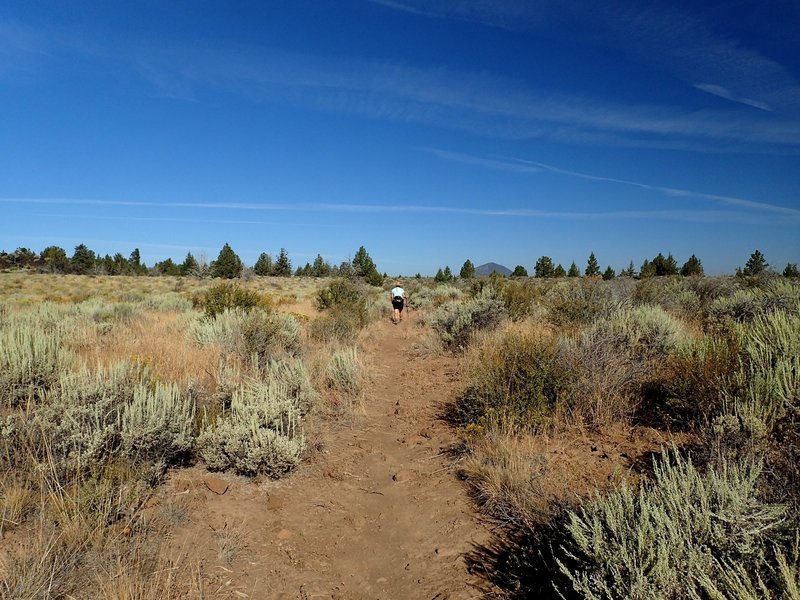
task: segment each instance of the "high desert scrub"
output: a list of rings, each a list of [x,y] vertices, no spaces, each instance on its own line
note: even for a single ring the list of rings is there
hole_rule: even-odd
[[[158,598],[201,595],[184,556],[166,551],[170,525],[146,508],[168,469],[194,464],[251,475],[281,476],[299,463],[305,446],[302,419],[318,397],[303,362],[303,327],[296,317],[274,309],[281,301],[264,306],[263,295],[274,283],[267,279],[247,293],[211,291],[207,282],[188,281],[180,285],[168,279],[45,278],[51,286],[36,277],[20,281],[3,304],[0,325],[0,535],[11,542],[0,549],[0,598],[109,597]],[[306,301],[320,285],[277,290],[278,297]],[[191,295],[203,295],[203,313],[192,307]],[[258,295],[257,304],[237,307],[240,299]]]

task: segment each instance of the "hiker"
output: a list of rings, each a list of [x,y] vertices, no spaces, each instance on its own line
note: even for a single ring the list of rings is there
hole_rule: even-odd
[[[396,280],[393,287],[390,292],[390,299],[393,309],[392,323],[397,324],[403,319],[403,310],[407,300],[407,296],[405,290],[400,285],[400,281]]]

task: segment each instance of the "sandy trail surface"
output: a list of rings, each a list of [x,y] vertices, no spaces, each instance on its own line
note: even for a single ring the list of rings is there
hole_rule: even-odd
[[[413,323],[413,316],[397,326],[388,321],[372,325],[364,340],[365,359],[369,365],[363,400],[351,422],[327,428],[314,459],[283,480],[257,485],[245,479],[207,473],[199,469],[175,472],[167,489],[177,497],[181,493],[190,508],[188,523],[177,530],[173,543],[198,554],[201,567],[197,575],[209,597],[456,600],[481,597],[479,577],[469,573],[464,555],[491,536],[473,509],[447,452],[456,440],[446,424],[437,419],[443,402],[450,400],[458,390],[455,358],[444,356],[420,356],[413,347],[424,333]],[[230,486],[223,494],[213,492],[209,487]]]

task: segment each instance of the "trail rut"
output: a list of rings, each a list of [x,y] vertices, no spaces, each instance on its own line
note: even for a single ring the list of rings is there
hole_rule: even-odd
[[[409,318],[398,326],[385,321],[373,325],[365,337],[364,348],[369,369],[362,405],[350,425],[337,424],[327,430],[315,459],[285,479],[256,486],[243,479],[225,477],[231,485],[224,495],[213,494],[203,482],[208,476],[200,470],[177,473],[170,484],[191,498],[190,522],[174,542],[195,548],[202,556],[200,576],[212,597],[251,598],[413,599],[452,600],[481,597],[478,578],[469,573],[463,555],[491,536],[473,509],[446,453],[455,440],[450,429],[436,417],[443,402],[451,399],[458,387],[455,358],[439,356],[421,357],[413,352],[414,343],[420,339],[421,331]],[[236,558],[227,565],[224,559],[234,553]],[[236,552],[225,555],[226,546]]]

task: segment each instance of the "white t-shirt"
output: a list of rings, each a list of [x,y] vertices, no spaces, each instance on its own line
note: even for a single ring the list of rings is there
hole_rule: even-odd
[[[403,288],[399,287],[395,287],[391,290],[391,294],[393,298],[396,297],[404,297],[405,292]]]

